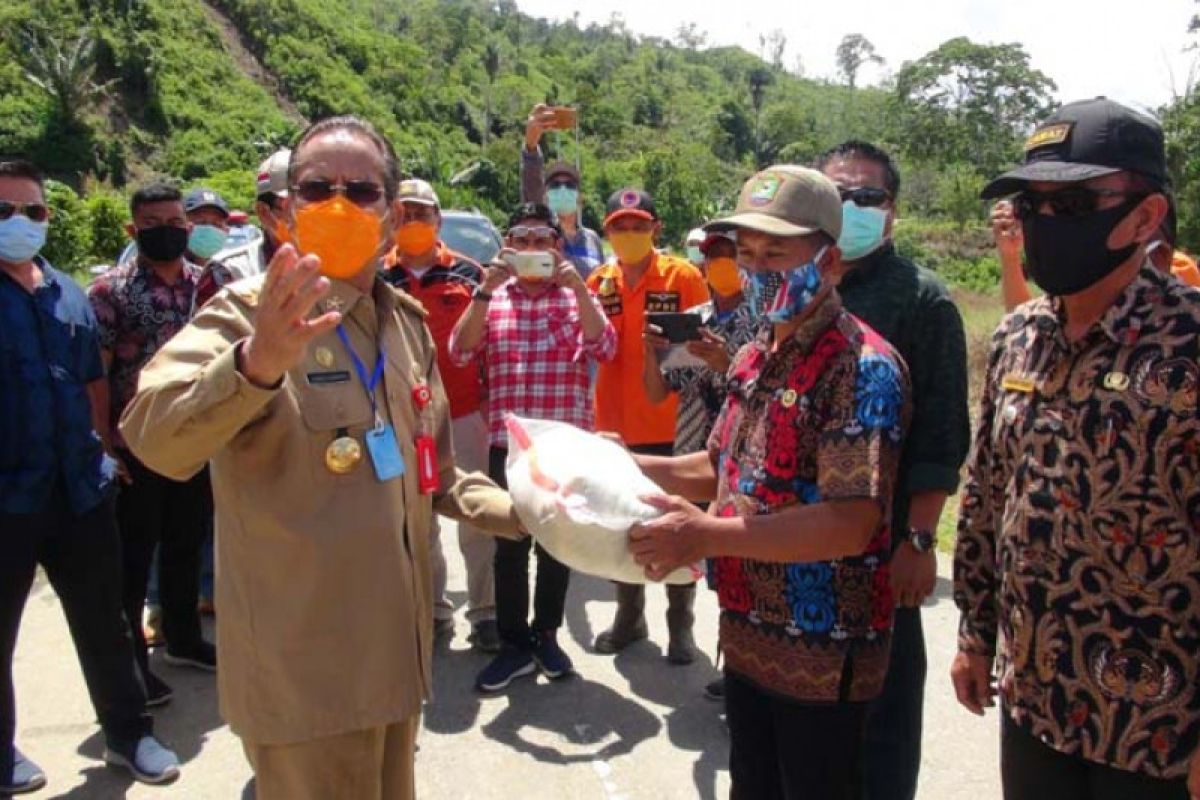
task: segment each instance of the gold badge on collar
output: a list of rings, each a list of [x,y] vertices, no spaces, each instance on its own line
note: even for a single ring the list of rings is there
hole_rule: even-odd
[[[1123,392],[1128,389],[1130,382],[1129,376],[1122,372],[1114,371],[1106,374],[1103,379],[1103,387],[1112,391]]]
[[[330,348],[321,346],[317,348],[315,352],[315,361],[321,366],[327,368],[332,367],[334,363],[334,354]]]
[[[788,389],[783,394],[781,398],[781,404],[786,408],[790,408],[794,406],[798,399],[798,395],[796,391],[792,389]]]
[[[1014,391],[1026,394],[1030,394],[1034,392],[1036,387],[1036,383],[1033,379],[1026,376],[1015,373],[1011,373],[1003,377],[1002,384],[1002,389],[1006,391]]]

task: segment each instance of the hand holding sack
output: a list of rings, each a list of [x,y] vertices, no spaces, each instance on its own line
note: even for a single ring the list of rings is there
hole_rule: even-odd
[[[635,562],[628,548],[628,531],[634,524],[658,517],[663,513],[638,499],[642,496],[663,494],[662,489],[645,477],[627,451],[615,443],[565,423],[521,418],[511,414],[506,419],[509,441],[506,474],[513,503],[524,526],[552,556],[576,571],[626,583],[647,583],[645,570]],[[691,584],[704,574],[699,564],[676,570],[665,578],[665,583]]]

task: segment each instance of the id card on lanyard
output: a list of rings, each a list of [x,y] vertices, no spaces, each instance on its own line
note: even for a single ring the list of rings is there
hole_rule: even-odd
[[[393,425],[384,422],[379,412],[375,392],[383,377],[385,353],[380,345],[373,370],[368,377],[365,365],[354,350],[342,325],[338,325],[336,331],[351,360],[357,375],[366,393],[371,406],[374,425],[365,435],[365,444],[378,480],[384,482],[403,476],[405,472],[405,466]]]

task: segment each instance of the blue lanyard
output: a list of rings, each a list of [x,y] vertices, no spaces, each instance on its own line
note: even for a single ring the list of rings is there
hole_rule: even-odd
[[[367,375],[365,365],[354,350],[342,325],[340,323],[336,330],[341,341],[350,356],[356,372],[367,394],[372,410],[376,425],[381,424],[381,418],[378,413],[375,396],[375,389],[382,379],[384,371],[384,352],[381,344],[380,345],[373,371],[369,379]]]

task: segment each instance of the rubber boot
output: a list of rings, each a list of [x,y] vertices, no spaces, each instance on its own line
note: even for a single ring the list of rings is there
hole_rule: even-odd
[[[691,664],[696,658],[696,649],[692,630],[694,623],[694,604],[696,593],[696,584],[667,586],[668,608],[666,615],[669,634],[669,641],[667,651],[667,659],[669,663],[677,665]]]
[[[645,603],[645,586],[637,584],[628,584],[616,582],[617,609],[612,627],[596,636],[593,649],[600,654],[615,654],[635,642],[649,637],[644,613]]]

